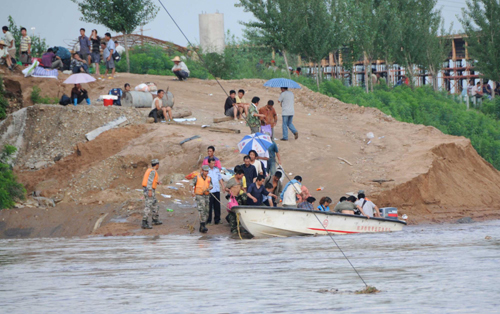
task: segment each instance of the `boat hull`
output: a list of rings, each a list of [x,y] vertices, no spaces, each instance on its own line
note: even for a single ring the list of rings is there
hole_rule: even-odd
[[[406,222],[398,220],[379,218],[372,218],[368,219],[363,216],[350,215],[328,212],[305,210],[301,209],[251,206],[238,206],[233,208],[239,219],[242,226],[256,238],[301,236],[307,235],[346,234],[401,231]]]

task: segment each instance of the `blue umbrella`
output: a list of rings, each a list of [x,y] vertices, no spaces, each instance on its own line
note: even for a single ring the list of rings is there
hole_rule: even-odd
[[[244,154],[248,154],[252,150],[256,150],[258,155],[265,153],[268,149],[273,143],[269,135],[261,133],[256,133],[247,135],[238,143],[238,147],[240,151],[240,153]]]
[[[264,86],[267,87],[279,88],[284,87],[295,89],[301,89],[301,86],[293,80],[284,78],[274,78],[264,83]]]

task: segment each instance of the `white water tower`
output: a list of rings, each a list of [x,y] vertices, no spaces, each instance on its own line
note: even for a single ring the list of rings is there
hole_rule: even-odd
[[[212,14],[199,14],[199,23],[200,45],[204,53],[211,52],[222,54],[225,48],[224,16],[222,13],[216,13]]]

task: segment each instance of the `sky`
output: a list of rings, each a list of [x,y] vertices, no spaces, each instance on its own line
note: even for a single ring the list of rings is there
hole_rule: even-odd
[[[0,25],[8,25],[8,16],[12,15],[17,25],[21,25],[27,28],[30,35],[32,34],[31,28],[35,27],[34,32],[45,38],[49,46],[69,46],[70,42],[79,36],[79,29],[83,27],[87,30],[86,34],[90,36],[90,31],[95,28],[101,36],[108,31],[104,26],[91,24],[80,21],[81,14],[78,10],[77,5],[69,0],[22,0],[6,1],[2,0],[3,4],[0,13]],[[191,42],[195,45],[199,44],[199,32],[198,15],[202,13],[214,13],[218,12],[224,14],[224,27],[237,37],[242,37],[243,26],[238,21],[250,21],[254,15],[245,12],[240,8],[234,6],[237,0],[186,0],[182,1],[162,0],[164,4]],[[184,47],[188,43],[162,8],[154,20],[148,24],[144,26],[144,35],[173,42]],[[446,30],[453,22],[453,32],[460,32],[461,27],[455,15],[460,14],[460,9],[465,6],[465,0],[438,0],[438,8],[442,8]]]

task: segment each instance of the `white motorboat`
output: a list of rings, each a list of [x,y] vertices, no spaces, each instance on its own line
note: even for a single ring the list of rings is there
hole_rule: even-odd
[[[388,232],[401,231],[406,222],[397,219],[397,209],[392,211],[387,211],[388,208],[382,209],[384,213],[389,212],[388,217],[396,216],[395,218],[368,218],[364,216],[353,215],[330,212],[326,212],[292,208],[284,208],[261,206],[237,206],[232,209],[238,215],[241,225],[256,238],[279,237],[299,236],[308,235],[326,235],[327,233],[338,234],[368,233],[377,232]]]

